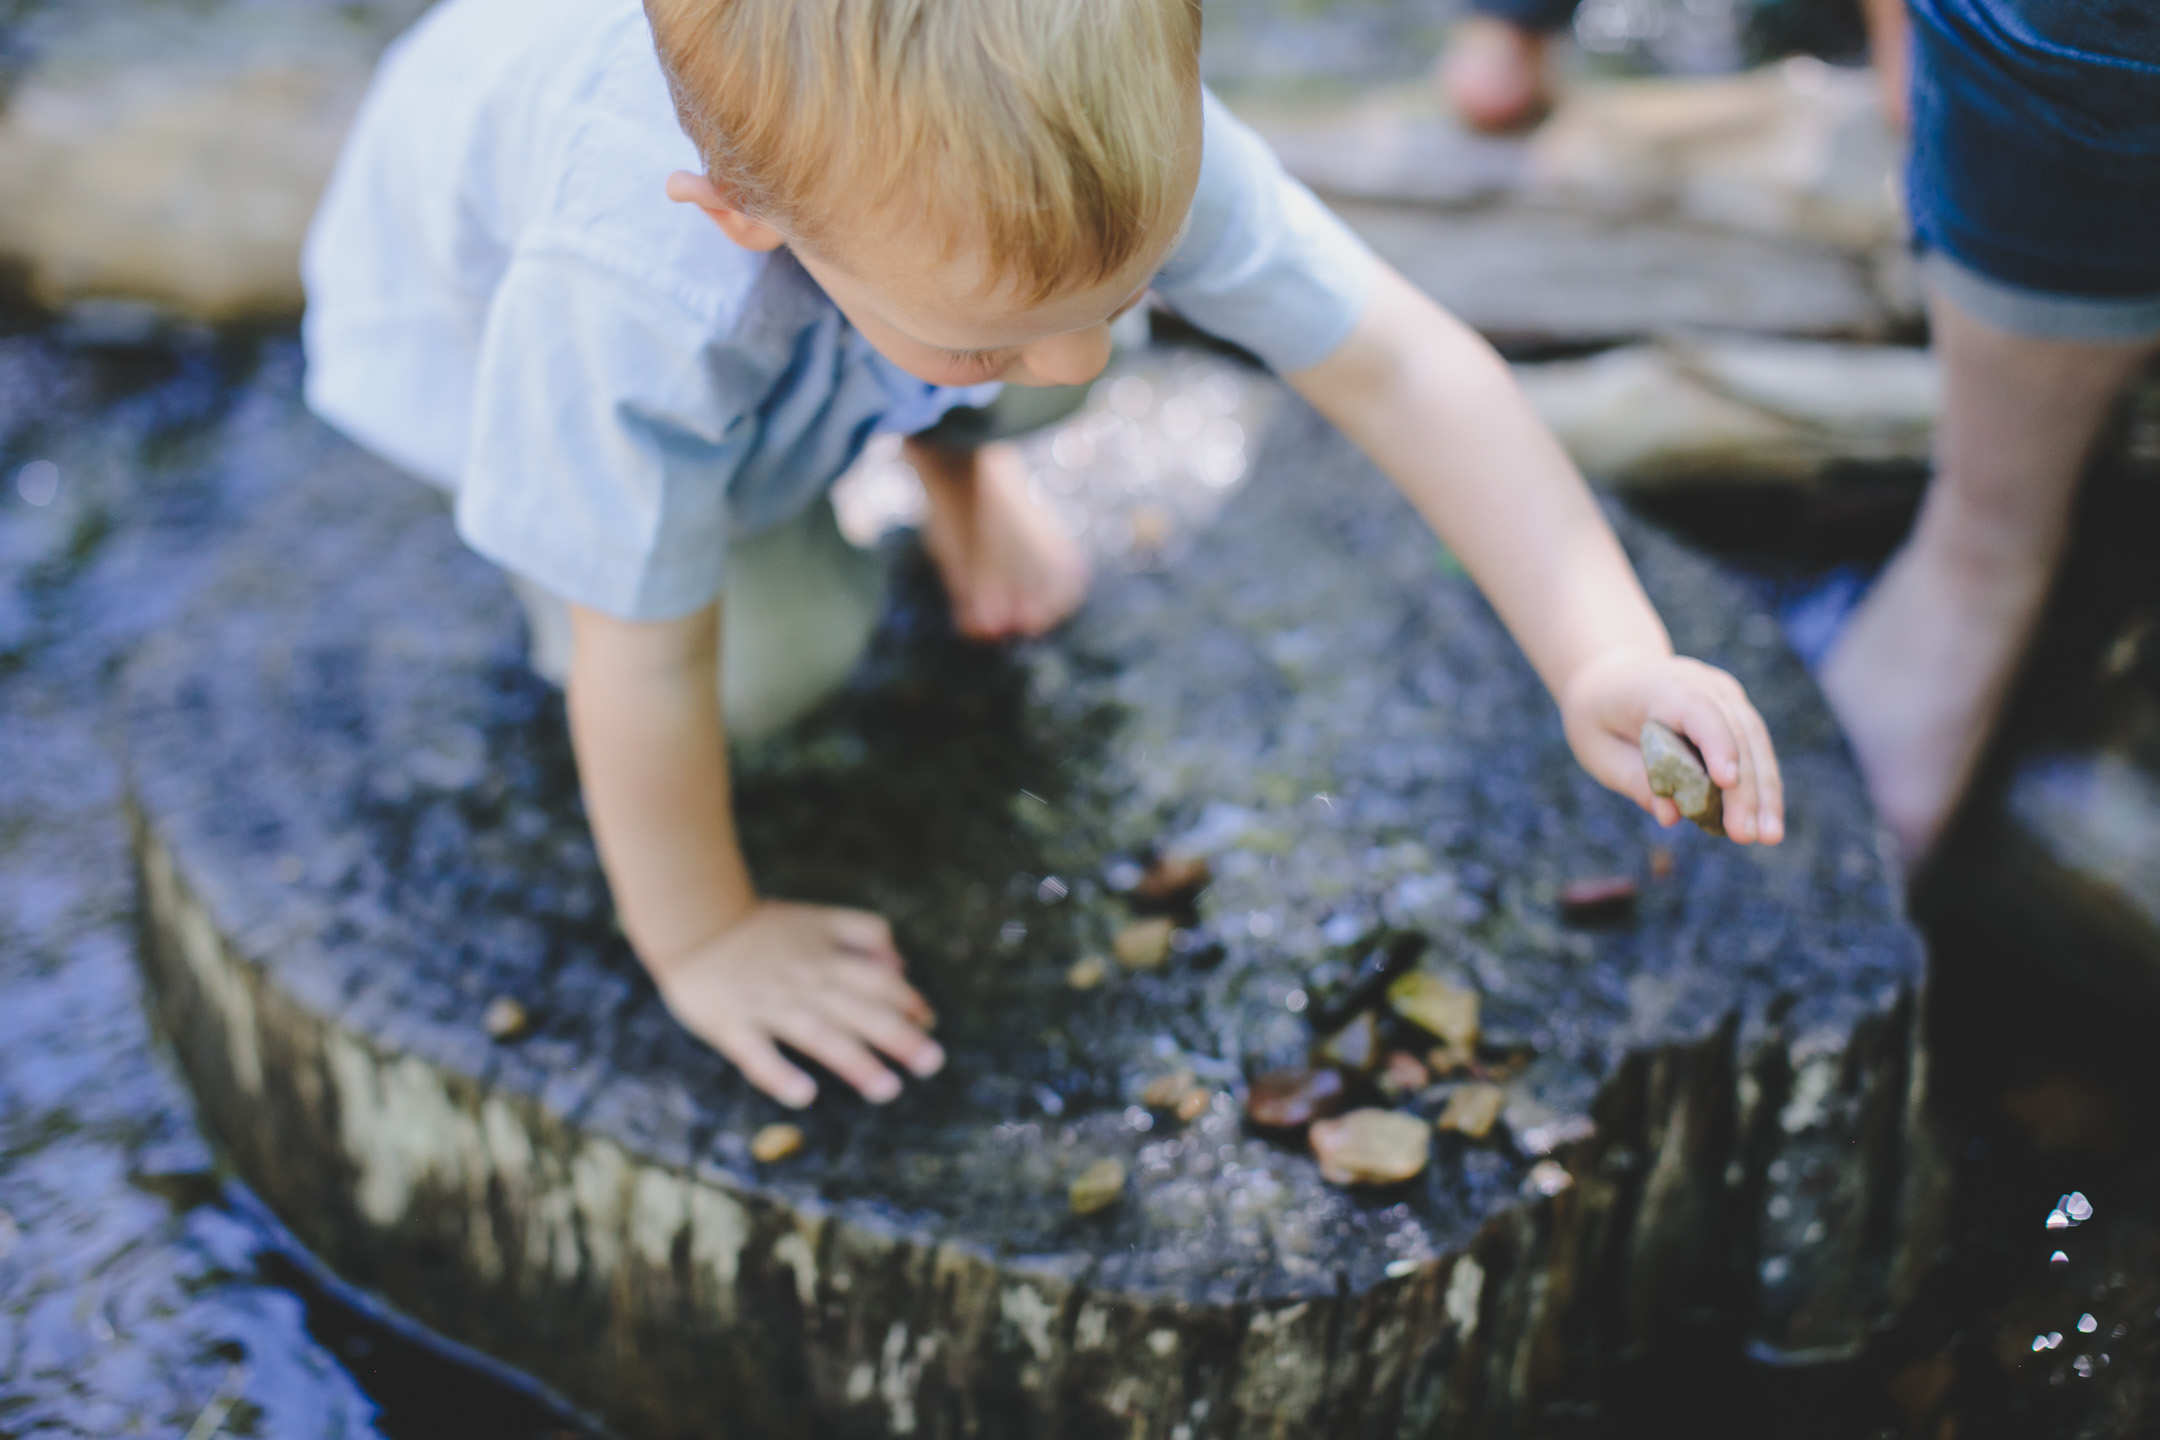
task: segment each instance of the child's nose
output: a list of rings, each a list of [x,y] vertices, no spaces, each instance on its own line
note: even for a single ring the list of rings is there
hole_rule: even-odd
[[[1108,325],[1097,325],[1087,329],[1045,338],[1027,346],[1021,355],[1026,369],[1035,382],[1042,385],[1083,385],[1099,376],[1110,359],[1112,343]]]

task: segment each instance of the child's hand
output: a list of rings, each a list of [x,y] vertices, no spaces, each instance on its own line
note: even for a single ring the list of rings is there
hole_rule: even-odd
[[[1640,748],[1640,732],[1646,719],[1656,719],[1688,737],[1702,754],[1712,779],[1725,794],[1724,827],[1735,843],[1778,844],[1784,834],[1782,785],[1775,753],[1764,724],[1736,679],[1695,659],[1614,650],[1587,663],[1571,678],[1560,701],[1566,732],[1575,755],[1587,771],[1607,787],[1634,800],[1668,827],[1680,818],[1672,800],[1652,795]]]
[[[816,1082],[782,1056],[775,1042],[783,1041],[830,1069],[875,1103],[890,1101],[900,1093],[900,1081],[874,1052],[881,1052],[920,1078],[933,1075],[944,1065],[945,1053],[925,1032],[936,1020],[927,1003],[901,978],[902,964],[885,921],[874,913],[760,900],[742,920],[656,974],[661,994],[678,1021],[733,1061],[754,1084],[786,1105],[803,1108],[817,1096]]]

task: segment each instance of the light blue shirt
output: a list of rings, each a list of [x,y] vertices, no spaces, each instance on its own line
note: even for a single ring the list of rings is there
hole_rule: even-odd
[[[666,176],[703,166],[678,124],[639,0],[446,0],[386,55],[320,207],[306,247],[308,402],[322,417],[391,461],[454,492],[458,530],[475,550],[565,600],[625,619],[663,619],[694,612],[720,596],[727,542],[789,519],[831,486],[877,431],[920,431],[956,404],[985,404],[997,387],[939,388],[910,377],[874,351],[788,253],[739,249],[698,210],[666,200]],[[1374,267],[1367,248],[1280,167],[1267,146],[1208,95],[1199,185],[1183,237],[1157,278],[1156,292],[1190,320],[1287,372],[1319,362],[1341,345],[1361,313]]]

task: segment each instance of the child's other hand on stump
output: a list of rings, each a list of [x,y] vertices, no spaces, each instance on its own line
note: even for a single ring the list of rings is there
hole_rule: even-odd
[[[663,998],[679,1022],[732,1060],[754,1084],[783,1103],[801,1109],[817,1097],[816,1082],[780,1053],[781,1041],[830,1070],[876,1104],[897,1098],[902,1085],[880,1054],[921,1078],[936,1074],[946,1061],[942,1048],[926,1033],[936,1018],[923,998],[902,977],[902,963],[885,920],[875,914],[847,909],[761,900],[737,923],[677,959],[652,967]]]
[[[1713,782],[1724,792],[1723,821],[1727,835],[1737,843],[1777,844],[1784,836],[1782,784],[1776,756],[1766,726],[1738,682],[1725,672],[1692,658],[1613,649],[1584,662],[1559,695],[1566,735],[1579,762],[1599,782],[1636,802],[1668,827],[1681,818],[1673,800],[1653,795],[1641,748],[1641,733],[1646,719],[1661,722],[1688,739],[1699,750]]]

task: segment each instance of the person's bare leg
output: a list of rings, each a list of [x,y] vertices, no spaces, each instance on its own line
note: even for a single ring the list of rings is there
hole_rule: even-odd
[[[1553,105],[1553,89],[1547,63],[1548,36],[1494,17],[1474,14],[1458,23],[1437,69],[1437,82],[1449,106],[1466,125],[1483,133],[1500,134],[1528,129],[1544,119]]]
[[[1070,616],[1085,597],[1090,568],[1083,550],[1030,495],[1026,462],[1014,446],[996,443],[976,450],[945,449],[910,438],[902,449],[922,480],[926,499],[924,542],[948,591],[957,628],[972,638],[984,640],[1043,634]]]
[[[1900,134],[1909,129],[1909,98],[1911,83],[1911,34],[1905,0],[1861,0],[1868,40],[1869,60],[1878,91],[1878,100],[1885,118]]]
[[[1823,690],[1848,732],[1877,809],[1910,863],[1926,855],[1962,796],[2038,618],[2061,551],[2079,476],[2121,389],[2150,347],[2037,340],[1993,329],[1937,295],[1930,300],[1933,334],[1945,385],[1934,476],[1912,536],[1860,608],[1822,669]]]

